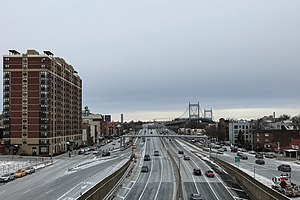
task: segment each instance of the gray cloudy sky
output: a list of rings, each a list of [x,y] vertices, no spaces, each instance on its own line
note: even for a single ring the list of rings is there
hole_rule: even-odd
[[[0,35],[0,54],[7,54],[9,49],[15,49],[23,53],[28,49],[35,49],[39,51],[50,50],[57,56],[65,58],[79,73],[83,81],[83,106],[87,104],[94,113],[113,113],[113,119],[118,120],[120,113],[124,113],[126,120],[178,117],[185,111],[189,102],[195,103],[199,102],[202,108],[212,108],[216,119],[220,117],[231,118],[256,118],[262,115],[270,115],[274,110],[279,115],[285,113],[293,116],[300,113],[300,82],[299,78],[300,66],[300,0],[154,0],[53,0],[49,1],[31,0],[1,0],[0,7],[1,30]]]

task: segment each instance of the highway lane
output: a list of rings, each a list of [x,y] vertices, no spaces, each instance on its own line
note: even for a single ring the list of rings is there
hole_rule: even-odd
[[[125,161],[129,159],[131,151],[129,150],[112,154],[112,158],[106,160],[102,159],[94,159],[95,156],[91,155],[77,155],[74,157],[67,157],[46,168],[42,169],[31,175],[26,176],[9,183],[1,186],[1,190],[0,199],[2,200],[12,199],[17,200],[30,199],[34,200],[45,199],[43,200],[52,199],[64,199],[78,197],[79,193],[85,191],[101,179],[107,176],[108,172],[107,169],[110,169],[110,173],[112,171],[112,167],[119,167],[118,165],[122,160]],[[78,166],[84,163],[90,163],[79,167]],[[71,168],[76,169],[71,171],[67,170]],[[77,187],[77,191],[73,189]]]
[[[185,191],[185,198],[191,193],[201,193],[204,199],[215,199],[219,200],[226,199],[234,199],[230,192],[229,192],[224,184],[217,176],[213,178],[209,178],[204,175],[205,171],[211,170],[209,166],[193,153],[191,151],[185,144],[176,139],[171,142],[174,146],[173,150],[179,149],[183,150],[185,155],[190,157],[192,160],[187,160],[181,159],[181,166],[184,166],[183,179]],[[202,176],[196,176],[192,175],[194,167],[202,170]],[[197,190],[193,189],[195,184]],[[185,174],[189,172],[190,176]]]
[[[125,199],[135,200],[150,199],[170,199],[170,200],[175,198],[174,179],[173,170],[171,162],[168,157],[166,151],[163,147],[161,142],[159,138],[153,138],[149,139],[146,139],[143,146],[144,150],[140,158],[139,171],[142,165],[148,166],[150,170],[148,173],[142,173],[138,171],[138,175],[133,185],[128,193],[126,194]],[[144,161],[142,157],[146,154],[150,155],[150,161]],[[145,132],[149,134],[151,131],[153,135],[157,134],[156,130],[152,129]],[[155,150],[159,151],[159,156],[154,156],[154,152]],[[142,145],[136,145],[139,147]]]

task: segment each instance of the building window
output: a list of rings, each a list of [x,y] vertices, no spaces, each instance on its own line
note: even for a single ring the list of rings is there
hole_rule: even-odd
[[[265,137],[269,137],[269,133],[265,133]]]
[[[41,147],[41,153],[47,153],[48,149],[47,147]]]
[[[265,141],[266,143],[269,142],[269,138],[265,138]]]
[[[5,57],[5,61],[9,61],[9,57]]]

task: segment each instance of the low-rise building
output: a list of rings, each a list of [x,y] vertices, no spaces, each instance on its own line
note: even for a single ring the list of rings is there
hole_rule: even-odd
[[[242,146],[246,145],[248,146],[252,146],[253,142],[253,121],[241,120],[237,120],[239,121],[231,121],[230,120],[228,130],[229,128],[229,141],[233,144],[239,145]]]

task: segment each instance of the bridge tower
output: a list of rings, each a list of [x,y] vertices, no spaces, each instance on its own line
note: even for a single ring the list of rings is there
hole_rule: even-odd
[[[200,109],[199,102],[196,104],[191,104],[189,101],[189,120],[195,119],[199,119],[200,115]]]
[[[204,109],[204,118],[211,119],[212,121],[213,117],[212,109]]]

